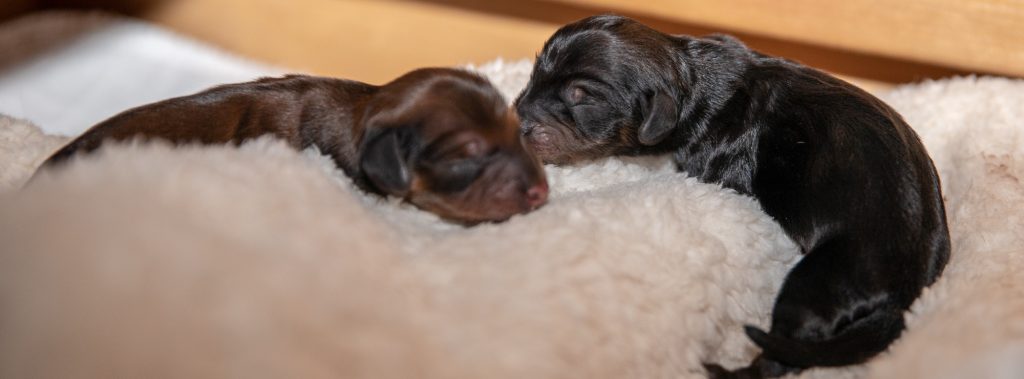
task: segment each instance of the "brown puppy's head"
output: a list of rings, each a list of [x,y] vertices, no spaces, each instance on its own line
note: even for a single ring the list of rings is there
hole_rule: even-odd
[[[678,100],[683,89],[678,87],[681,63],[673,52],[675,41],[670,37],[627,18],[606,15],[592,17],[564,26],[547,41],[537,58],[529,83],[514,103],[522,124],[522,131],[526,139],[544,162],[560,164],[612,155],[641,153],[640,149],[660,143],[668,136],[679,121]]]
[[[548,189],[543,168],[521,140],[518,120],[510,111],[504,99],[486,79],[462,70],[433,68],[413,71],[381,87],[366,104],[362,117],[363,137],[361,142],[360,169],[369,183],[382,193],[403,198],[419,208],[430,211],[450,220],[468,224],[504,220],[514,215],[535,209],[546,201]]]

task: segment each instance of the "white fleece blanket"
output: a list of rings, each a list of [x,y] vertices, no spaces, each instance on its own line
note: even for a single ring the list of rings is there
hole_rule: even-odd
[[[298,152],[267,138],[237,148],[118,145],[72,163],[68,169],[40,177],[27,189],[15,190],[43,157],[65,139],[46,135],[27,122],[3,117],[0,122],[0,190],[0,377],[382,378],[699,378],[701,360],[740,366],[757,352],[741,333],[742,323],[766,325],[772,301],[785,272],[800,258],[794,245],[751,199],[674,172],[666,159],[609,159],[573,167],[547,167],[553,193],[547,206],[503,223],[466,228],[450,225],[412,207],[361,193],[327,159],[314,151]],[[820,378],[1020,378],[1024,373],[1024,126],[1024,82],[991,78],[960,78],[901,87],[883,95],[922,136],[942,175],[953,242],[953,255],[944,275],[908,312],[909,329],[889,352],[858,368],[808,370],[802,376]],[[480,68],[510,96],[526,83],[529,62],[497,62]]]

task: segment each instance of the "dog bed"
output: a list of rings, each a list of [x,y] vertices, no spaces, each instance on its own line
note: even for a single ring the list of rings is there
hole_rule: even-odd
[[[741,332],[744,322],[766,326],[772,301],[785,273],[800,257],[795,246],[752,199],[675,172],[667,158],[608,159],[570,167],[547,166],[552,192],[547,206],[503,223],[463,228],[406,205],[364,194],[316,150],[297,152],[267,137],[236,148],[129,144],[112,145],[19,188],[43,158],[67,139],[47,134],[28,121],[4,117],[0,126],[0,377],[143,377],[542,378],[701,378],[701,361],[744,365],[757,351]],[[801,378],[1021,378],[1024,370],[1024,81],[967,77],[903,86],[878,95],[895,107],[920,134],[941,173],[953,243],[952,258],[942,278],[922,295],[907,315],[909,328],[889,351],[862,366],[805,371]],[[511,97],[526,83],[531,63],[498,61],[477,67]]]

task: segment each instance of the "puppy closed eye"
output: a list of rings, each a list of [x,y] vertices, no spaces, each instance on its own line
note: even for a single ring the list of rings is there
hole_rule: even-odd
[[[572,86],[568,88],[567,93],[566,99],[569,106],[573,106],[582,104],[589,96],[589,94],[587,90],[579,86]]]
[[[475,181],[489,161],[486,156],[486,151],[480,146],[463,145],[462,149],[448,153],[437,161],[424,165],[428,172],[436,189],[443,192],[454,192],[463,190]],[[478,154],[473,157],[466,154]]]
[[[588,92],[584,88],[577,86],[573,86],[570,90],[569,99],[571,104],[579,104],[588,96]]]
[[[437,162],[453,161],[478,158],[483,157],[491,153],[492,147],[485,141],[474,136],[462,135],[451,138],[447,138],[429,147],[428,159]]]
[[[474,159],[483,157],[489,154],[490,150],[485,142],[477,140],[471,140],[456,145],[440,154],[441,161],[457,161]]]
[[[486,152],[486,148],[483,142],[473,140],[475,141],[469,141],[463,144],[460,150],[461,155],[466,158],[473,158],[482,156]]]

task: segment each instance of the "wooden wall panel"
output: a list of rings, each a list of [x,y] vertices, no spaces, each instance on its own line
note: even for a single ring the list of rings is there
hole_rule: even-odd
[[[863,86],[877,88],[892,84],[971,73],[1000,73],[1018,76],[1019,56],[1024,43],[1015,43],[1023,33],[1006,26],[1006,20],[1015,20],[1024,0],[960,2],[949,0],[886,1],[887,9],[870,8],[881,0],[851,0],[822,2],[807,0],[728,0],[708,1],[674,0],[401,0],[12,0],[33,3],[34,10],[61,7],[110,10],[138,17],[241,55],[295,69],[379,83],[417,67],[486,62],[496,57],[532,58],[552,32],[564,24],[586,16],[611,11],[622,13],[665,32],[699,35],[715,32],[735,34],[755,49],[793,59],[843,76]],[[954,9],[980,7],[984,9],[962,17],[945,29],[936,26],[944,18],[957,18],[942,10],[936,20],[915,24],[907,20],[897,22],[899,11],[944,5]],[[971,38],[979,45],[948,52]],[[992,13],[993,22],[978,15]],[[999,43],[982,43],[986,38],[997,39]],[[951,63],[968,69],[950,68]],[[917,41],[907,48],[907,41]],[[823,17],[840,17],[824,21]]]
[[[449,66],[490,61],[496,57],[521,58],[532,57],[557,25],[487,14],[433,4],[416,2],[317,0],[173,0],[154,8],[139,16],[180,32],[254,58],[292,68],[323,74],[350,78],[376,83],[384,82],[414,68],[428,66]]]
[[[682,22],[693,23],[833,47],[962,68],[1024,77],[1024,0],[840,0],[832,1],[808,0],[643,0],[547,0],[554,2],[650,15]]]

